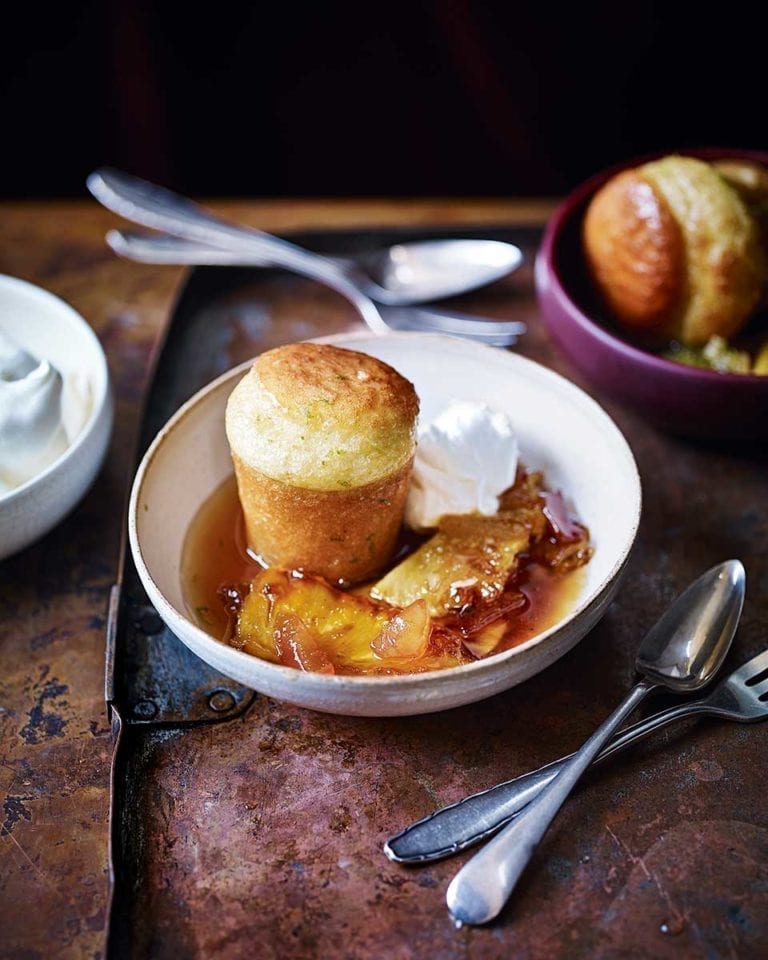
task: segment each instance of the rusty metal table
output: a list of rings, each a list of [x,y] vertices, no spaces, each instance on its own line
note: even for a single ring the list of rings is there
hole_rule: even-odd
[[[242,719],[169,737],[155,752],[143,795],[147,834],[154,842],[142,880],[152,919],[135,949],[135,956],[218,957],[759,957],[768,938],[768,815],[763,786],[768,760],[765,729],[705,722],[668,733],[612,764],[575,796],[548,837],[511,910],[489,928],[453,930],[444,909],[444,890],[457,861],[411,871],[384,861],[380,841],[416,815],[574,748],[606,714],[630,682],[632,655],[643,629],[693,576],[717,560],[739,555],[748,569],[748,599],[732,662],[742,661],[766,644],[764,625],[768,598],[766,450],[722,449],[664,436],[621,409],[605,404],[633,445],[644,481],[645,505],[639,543],[621,594],[600,627],[561,662],[517,689],[477,707],[411,720],[375,721],[320,717],[261,698]],[[4,803],[0,831],[0,957],[103,957],[107,893],[107,827],[111,738],[103,703],[104,628],[109,589],[115,579],[124,502],[149,357],[171,307],[182,271],[120,262],[103,247],[103,232],[115,222],[108,213],[84,203],[4,205],[0,270],[38,283],[72,303],[91,322],[108,354],[117,400],[116,429],[107,462],[93,489],[69,518],[39,544],[0,564],[0,786]],[[221,211],[273,231],[318,227],[542,223],[551,205],[510,201],[345,202],[219,204]],[[529,297],[513,305],[531,320],[521,351],[577,380],[546,339]],[[495,769],[489,744],[503,744],[509,768]],[[504,316],[507,294],[501,284],[490,307]],[[420,766],[409,765],[413,743],[420,746]],[[366,803],[349,804],[351,783]],[[312,783],[300,763],[312,755]],[[253,762],[241,763],[244,743]]]

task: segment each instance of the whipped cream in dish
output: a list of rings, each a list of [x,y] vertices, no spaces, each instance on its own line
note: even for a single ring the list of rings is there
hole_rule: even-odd
[[[66,378],[45,359],[39,359],[24,350],[0,331],[0,495],[15,489],[43,471],[65,452],[82,428],[90,410],[90,390],[74,376]]]
[[[441,517],[448,514],[478,513],[489,516],[497,512],[499,495],[514,483],[518,462],[518,444],[510,418],[505,414],[475,401],[454,401],[425,427],[420,429],[411,486],[406,508],[406,523],[416,531],[436,527]]]

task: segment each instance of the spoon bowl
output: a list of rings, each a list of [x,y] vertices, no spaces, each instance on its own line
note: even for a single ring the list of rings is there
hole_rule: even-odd
[[[712,568],[695,581],[678,597],[647,634],[637,655],[636,668],[649,679],[679,693],[694,692],[709,683],[719,669],[727,653],[742,611],[746,574],[741,561],[733,559]]]
[[[519,248],[513,244],[499,241],[476,239],[442,239],[397,244],[385,249],[364,254],[358,258],[336,258],[336,262],[356,271],[367,294],[373,299],[388,305],[409,305],[456,296],[489,284],[514,271],[522,264],[523,256]]]

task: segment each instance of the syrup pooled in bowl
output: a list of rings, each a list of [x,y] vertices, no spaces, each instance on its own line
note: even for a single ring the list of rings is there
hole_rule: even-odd
[[[581,569],[591,555],[588,530],[566,511],[562,498],[541,488],[541,478],[520,468],[514,486],[501,497],[501,513],[488,518],[452,517],[436,535],[421,537],[405,529],[397,552],[379,581],[344,590],[302,572],[265,568],[247,550],[244,522],[234,477],[227,478],[202,506],[187,532],[182,559],[182,578],[186,603],[194,621],[211,636],[263,659],[309,671],[353,675],[385,675],[415,673],[461,665],[516,647],[551,627],[569,611],[580,591]],[[538,539],[513,558],[496,544],[495,535],[510,518],[539,526]],[[479,571],[480,585],[472,585],[468,571]]]

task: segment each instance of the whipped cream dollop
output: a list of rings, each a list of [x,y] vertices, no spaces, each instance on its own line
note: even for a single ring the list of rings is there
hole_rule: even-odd
[[[61,374],[46,360],[40,360],[22,349],[0,331],[0,494],[18,487],[46,468],[68,448],[69,441],[63,420],[62,405],[63,380]]]
[[[490,516],[497,512],[499,495],[514,483],[518,460],[518,444],[510,418],[505,414],[475,401],[455,401],[424,427],[420,429],[412,481],[406,508],[406,522],[415,530],[435,528],[441,517],[448,514],[478,513]]]

